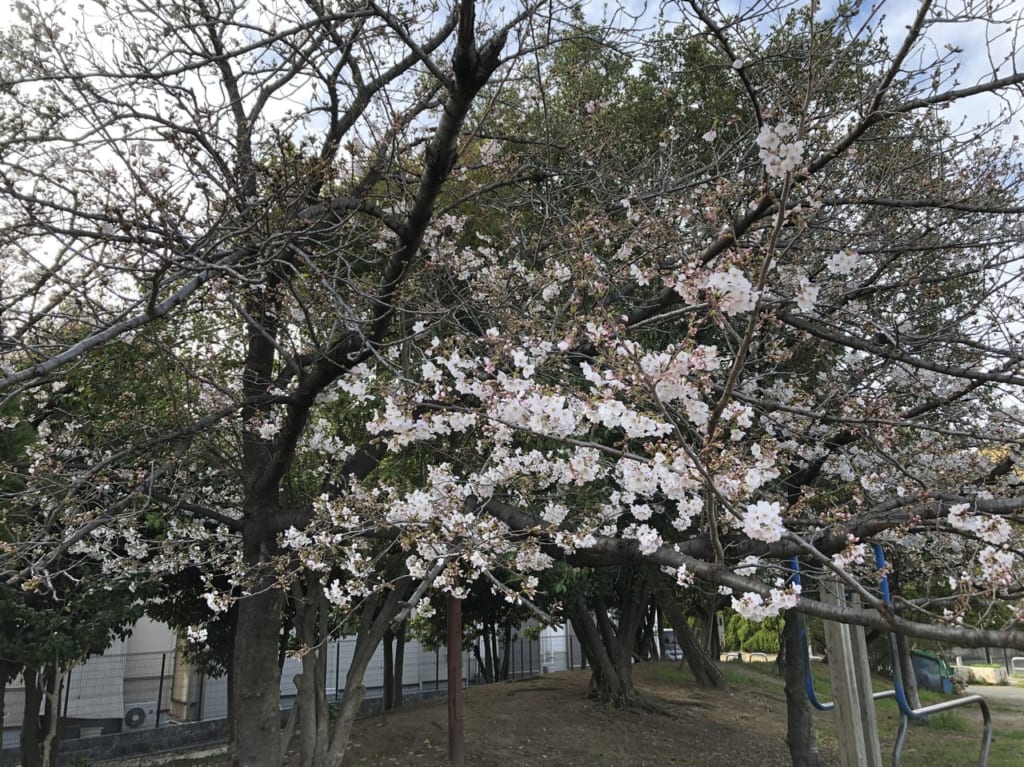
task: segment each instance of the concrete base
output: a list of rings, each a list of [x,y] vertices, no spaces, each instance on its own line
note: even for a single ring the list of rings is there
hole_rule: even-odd
[[[58,767],[67,767],[81,758],[90,762],[102,762],[160,753],[194,749],[224,743],[227,736],[227,719],[162,725],[158,728],[126,731],[108,735],[60,741]],[[445,684],[440,689],[420,692],[404,692],[402,705],[446,695]],[[371,698],[363,701],[360,711],[360,717],[382,712],[383,699]],[[20,751],[16,748],[3,749],[0,767],[18,767]],[[282,710],[282,726],[287,718],[288,710]]]

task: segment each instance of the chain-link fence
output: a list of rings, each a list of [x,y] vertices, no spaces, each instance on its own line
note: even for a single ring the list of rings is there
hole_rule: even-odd
[[[62,739],[83,738],[103,734],[159,728],[169,724],[224,719],[228,713],[227,679],[201,675],[185,661],[179,652],[154,652],[99,655],[65,673],[59,696],[59,731]],[[515,632],[506,647],[499,641],[496,655],[492,650],[490,673],[487,667],[488,655],[481,639],[464,651],[461,684],[468,686],[483,684],[490,680],[513,679],[583,667],[584,663],[579,641],[568,628],[534,638]],[[413,639],[404,645],[402,690],[406,700],[447,690],[447,654],[444,648],[429,650]],[[331,699],[340,700],[344,693],[344,679],[354,651],[355,638],[345,637],[330,641],[328,645],[325,686]],[[24,691],[18,679],[7,687],[2,746],[16,748],[24,710]],[[281,709],[290,709],[296,695],[294,680],[302,668],[299,659],[287,658],[281,675]],[[379,648],[365,674],[368,699],[382,697],[384,684],[383,648]]]
[[[64,675],[58,697],[59,733],[63,739],[85,737],[121,731],[159,727],[169,721],[171,693],[175,670],[175,652],[153,652],[93,656]],[[15,679],[6,689],[2,744],[6,748],[16,747],[24,715],[24,690],[20,679]]]

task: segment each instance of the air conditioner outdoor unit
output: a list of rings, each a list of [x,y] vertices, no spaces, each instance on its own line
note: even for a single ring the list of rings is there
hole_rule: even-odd
[[[137,729],[148,723],[152,726],[156,716],[157,702],[130,703],[125,705],[124,724],[129,729]]]

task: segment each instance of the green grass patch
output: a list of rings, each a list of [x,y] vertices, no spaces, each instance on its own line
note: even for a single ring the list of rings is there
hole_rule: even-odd
[[[939,720],[925,725],[912,725],[906,737],[901,762],[902,767],[976,767],[980,754],[982,730],[980,719],[972,722],[948,711],[931,718]],[[987,767],[1019,767],[1024,761],[1024,730],[1000,723],[996,725]],[[879,725],[881,745],[886,764],[891,764],[891,750],[895,739],[898,717],[880,717]]]
[[[981,717],[977,706],[969,705],[958,709],[931,715],[926,723],[912,723],[906,737],[901,760],[901,767],[976,767],[980,753],[982,730]],[[988,767],[1019,767],[1024,764],[1024,716],[1018,721],[1010,723],[1004,717],[996,722]],[[892,698],[875,702],[881,749],[885,763],[892,765],[892,751],[901,717],[897,704]],[[828,701],[832,698],[826,663],[811,664],[818,700]],[[821,713],[816,721],[820,742],[825,746],[837,744],[834,717],[831,713]],[[923,705],[928,705],[956,697],[922,689],[919,693]],[[875,691],[892,690],[892,680],[886,677],[876,676],[873,681]]]
[[[719,665],[727,682],[731,687],[752,688],[778,694],[784,691],[784,682],[778,672],[775,663],[750,663],[728,662]]]
[[[933,730],[939,730],[949,732],[969,732],[973,729],[971,724],[965,720],[957,713],[951,710],[937,713],[929,716],[927,727]]]
[[[660,681],[682,684],[693,684],[695,680],[688,667],[684,664],[680,664],[676,662],[661,662],[652,665],[654,676]]]
[[[981,719],[977,705],[969,705],[962,708],[931,715],[927,723],[912,723],[906,736],[900,767],[976,767],[980,753],[982,730]],[[719,664],[734,696],[744,690],[765,691],[782,694],[783,684],[773,664],[727,662]],[[1021,767],[1024,763],[1024,716],[1007,721],[1007,717],[1003,716],[996,721],[988,767]],[[892,751],[901,717],[897,704],[892,698],[875,702],[881,749],[885,765],[892,765]],[[815,724],[820,745],[826,752],[834,753],[838,747],[834,713],[822,712],[816,715]],[[831,701],[832,695],[828,666],[824,663],[813,663],[812,670],[816,695],[821,702]],[[656,673],[658,679],[690,685],[694,682],[687,669],[680,670],[677,664],[659,664]],[[955,697],[921,689],[920,696],[923,705],[928,705]],[[892,689],[892,679],[877,675],[873,680],[874,690],[881,691]]]

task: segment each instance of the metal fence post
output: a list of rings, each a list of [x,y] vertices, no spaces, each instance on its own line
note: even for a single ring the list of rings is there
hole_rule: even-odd
[[[449,595],[447,602],[447,633],[448,715],[449,761],[455,765],[463,765],[465,761],[463,694],[461,681],[462,673],[462,655],[461,651],[462,635],[461,600]]]
[[[340,694],[340,655],[341,641],[340,639],[335,642],[336,651],[335,666],[335,701],[339,700]]]
[[[70,698],[70,684],[72,672],[72,668],[69,668],[64,678],[64,683],[62,688],[64,692],[63,711],[63,719],[68,719],[68,709]]]
[[[205,715],[204,706],[205,698],[204,698],[206,674],[204,673],[199,676],[199,689],[197,705],[197,721],[203,721]]]
[[[155,718],[154,729],[158,728],[160,723],[160,715],[162,704],[162,698],[164,683],[164,678],[166,667],[166,653],[161,653],[161,659],[160,676],[159,681],[157,699],[155,710]]]

